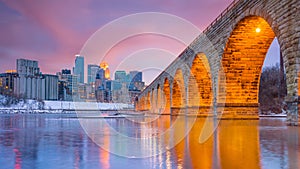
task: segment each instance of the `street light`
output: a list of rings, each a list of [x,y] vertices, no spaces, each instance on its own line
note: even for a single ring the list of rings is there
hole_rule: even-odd
[[[260,28],[256,28],[256,32],[259,33],[261,32],[261,29]]]

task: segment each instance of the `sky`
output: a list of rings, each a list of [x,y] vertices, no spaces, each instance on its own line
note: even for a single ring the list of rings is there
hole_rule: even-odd
[[[71,70],[74,65],[75,55],[81,52],[84,46],[97,30],[101,29],[118,18],[138,13],[147,12],[160,12],[175,15],[188,21],[193,24],[200,30],[204,30],[233,0],[135,0],[73,0],[0,0],[0,25],[1,29],[0,34],[0,72],[10,69],[15,69],[16,65],[16,59],[21,58],[30,59],[39,61],[39,65],[43,73],[54,74],[66,68]],[[98,64],[102,61],[108,61],[112,71],[119,69],[126,69],[126,64],[125,60],[132,62],[144,61],[146,64],[149,58],[155,58],[152,66],[143,69],[144,73],[144,80],[148,83],[180,53],[184,48],[184,44],[167,37],[147,34],[142,36],[136,36],[128,38],[116,44],[108,52],[105,57],[95,55],[92,60],[93,64]],[[265,61],[267,65],[273,65],[279,60],[276,57],[279,49],[274,42]],[[150,26],[141,23],[141,27]],[[147,52],[150,47],[156,49]],[[96,45],[104,45],[100,43]]]

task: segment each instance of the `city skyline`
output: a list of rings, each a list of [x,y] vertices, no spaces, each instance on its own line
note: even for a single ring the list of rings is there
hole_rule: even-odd
[[[17,58],[15,61],[15,63],[16,67],[11,67],[13,68],[4,71],[0,73],[13,73],[22,72],[21,68],[19,68],[18,63],[19,60],[28,60],[32,62],[37,66],[39,64],[40,66],[40,64],[39,60],[35,60],[23,58]],[[50,74],[54,75],[58,73],[63,73],[68,72],[65,74],[72,74],[78,76],[79,76],[75,71],[76,59],[75,57],[74,63],[75,62],[73,69],[71,69],[63,67],[59,68],[60,69],[56,72]],[[89,84],[89,83],[94,82],[93,77],[96,77],[97,71],[95,70],[91,70],[92,72],[88,72],[84,74],[84,77],[88,80],[83,82]],[[108,79],[110,79],[110,75],[112,77],[111,80],[115,80],[115,73],[121,71],[126,73],[139,72],[136,70],[125,70],[119,69],[121,70],[117,70],[111,74],[110,73],[109,71],[104,74],[109,73]],[[87,63],[88,68],[86,69],[90,70],[89,69],[98,68],[97,70],[101,69],[105,69],[104,68],[99,66],[104,63],[107,67],[106,68],[109,68],[109,66],[106,62],[102,62],[102,63],[98,65],[94,64]],[[37,72],[38,70],[38,74],[48,74],[41,71],[40,72],[41,68],[39,65]],[[26,74],[28,72],[22,71]],[[79,57],[84,58],[84,56],[81,56]],[[76,57],[79,56],[80,55],[75,55]],[[107,69],[103,70],[105,71]],[[80,81],[79,83],[81,83]],[[93,76],[94,75],[96,76]]]
[[[126,71],[119,71],[124,72],[125,76],[120,79],[111,79],[110,76],[109,66],[106,62],[102,62],[100,66],[96,65],[88,65],[88,82],[83,82],[83,78],[84,57],[82,56],[76,55],[75,64],[73,70],[62,68],[60,72],[56,72],[56,74],[44,74],[40,71],[39,62],[36,60],[29,60],[21,58],[16,60],[16,71],[12,70],[8,71],[5,73],[0,73],[0,95],[11,96],[18,98],[38,100],[67,101],[82,101],[93,102],[95,101],[103,103],[103,102],[108,103],[116,102],[121,103],[133,103],[136,97],[144,88],[145,84],[142,80],[142,72],[136,71],[130,71],[127,75]],[[118,71],[114,72],[117,74]]]

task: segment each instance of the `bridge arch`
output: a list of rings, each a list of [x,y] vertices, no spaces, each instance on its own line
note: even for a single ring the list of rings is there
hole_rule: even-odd
[[[151,90],[151,98],[150,105],[150,109],[152,113],[155,111],[156,107],[156,103],[155,98],[156,100],[155,92],[156,92],[153,87]]]
[[[158,82],[156,89],[156,108],[157,108],[156,112],[159,113],[160,113],[162,105],[162,97],[161,86]]]
[[[162,104],[163,112],[166,113],[170,113],[171,97],[170,82],[168,78],[166,77],[164,80],[163,84],[163,88],[162,93],[163,91],[162,98]]]
[[[143,109],[141,110],[148,110],[147,103],[147,96],[145,93],[143,96],[143,104],[142,102],[143,106]]]
[[[222,117],[234,118],[234,116],[238,116],[242,118],[258,118],[258,104],[259,84],[263,63],[269,48],[276,35],[268,22],[262,17],[254,15],[250,15],[243,18],[236,24],[226,43],[221,62],[224,72],[226,80],[225,84],[226,86],[226,91],[218,94],[226,94],[221,98],[226,98],[225,101],[226,113],[230,109],[230,114],[223,113]]]
[[[191,65],[188,86],[188,95],[187,100],[188,113],[195,114],[207,115],[208,113],[212,113],[214,112],[209,112],[213,102],[212,80],[211,79],[210,66],[207,58],[205,54],[203,53],[199,53],[194,56],[194,57]]]
[[[150,102],[150,91],[147,92],[146,101],[146,107],[145,105],[146,110],[150,110],[151,107]]]
[[[138,110],[145,110],[145,104],[146,106],[145,100],[145,96],[143,95],[138,102],[139,106]]]
[[[173,82],[172,91],[172,108],[171,106],[172,112],[170,113],[175,114],[177,114],[181,112],[184,107],[185,109],[186,103],[186,97],[185,84],[183,74],[183,72],[181,68],[178,68],[175,73]]]

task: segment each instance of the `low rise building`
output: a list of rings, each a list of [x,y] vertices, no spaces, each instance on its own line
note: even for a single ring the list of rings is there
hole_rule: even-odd
[[[15,81],[15,77],[19,76],[18,75],[17,73],[4,73],[0,74],[0,94],[5,95],[13,95],[14,93],[14,87]]]

